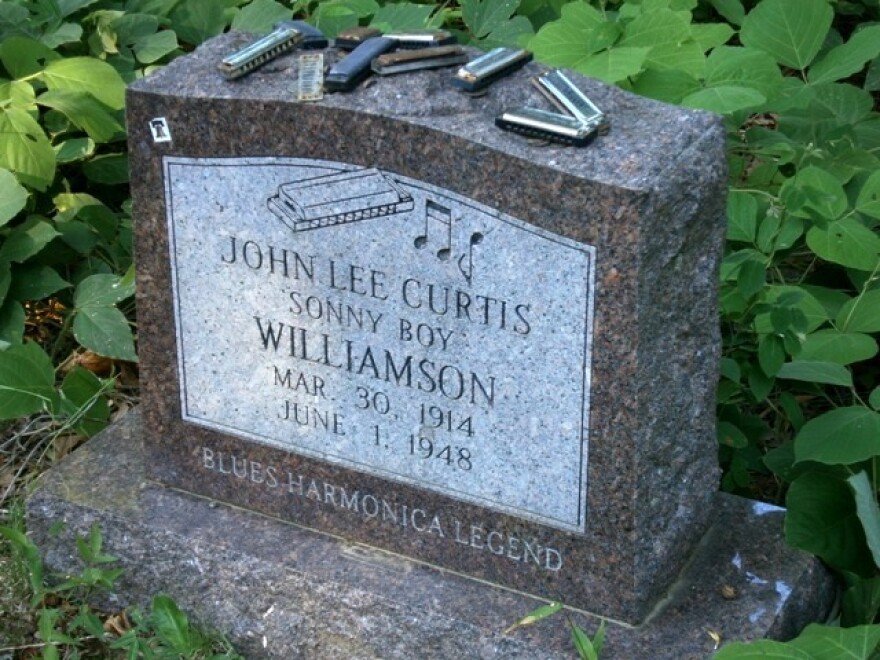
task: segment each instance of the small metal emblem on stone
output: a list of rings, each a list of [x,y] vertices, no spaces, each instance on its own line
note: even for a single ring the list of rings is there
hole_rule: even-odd
[[[172,139],[167,121],[163,116],[149,121],[149,125],[152,135],[154,143],[165,142],[171,142]]]

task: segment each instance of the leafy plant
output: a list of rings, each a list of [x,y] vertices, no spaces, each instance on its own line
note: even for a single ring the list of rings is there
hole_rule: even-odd
[[[556,601],[537,608],[507,628],[504,632],[508,634],[520,627],[531,625],[558,613],[563,612],[571,633],[573,645],[582,660],[599,660],[604,645],[605,631],[605,621],[601,620],[596,632],[592,638],[579,626],[575,623],[569,614],[565,612],[563,603]]]

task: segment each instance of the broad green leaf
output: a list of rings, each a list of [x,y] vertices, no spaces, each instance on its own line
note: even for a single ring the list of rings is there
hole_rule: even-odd
[[[599,79],[609,83],[615,83],[636,75],[641,71],[649,49],[644,47],[614,47],[613,49],[604,51],[591,56],[571,66],[582,73]]]
[[[743,448],[747,447],[749,443],[748,439],[742,431],[735,425],[729,422],[722,421],[717,423],[716,435],[719,444],[735,448]]]
[[[112,185],[116,184],[127,183],[129,179],[128,157],[127,154],[110,154],[97,157],[83,164],[83,172],[89,180],[98,183]]]
[[[189,44],[197,45],[208,39],[221,33],[230,22],[232,18],[228,1],[219,2],[215,0],[211,2],[185,2],[178,4],[170,16],[173,28],[180,39]]]
[[[643,9],[640,15],[626,25],[623,36],[620,42],[620,46],[638,46],[653,47],[667,43],[678,44],[690,38],[690,23],[681,13],[665,9],[647,11]]]
[[[15,80],[11,81],[0,82],[0,101],[9,101],[8,105],[15,106],[33,113],[36,95],[33,86],[28,82]]]
[[[787,180],[780,192],[781,197],[789,213],[805,217],[817,215],[824,220],[832,220],[838,218],[846,211],[848,203],[846,194],[839,180],[824,169],[814,166],[808,166],[799,171],[793,178]]]
[[[335,37],[340,32],[344,30],[358,25],[358,16],[353,10],[341,4],[331,3],[319,4],[314,15],[315,25],[319,29],[329,38]]]
[[[19,184],[15,176],[8,170],[0,168],[0,226],[4,225],[17,215],[25,206],[29,195],[28,191]]]
[[[49,47],[54,49],[64,44],[74,43],[79,42],[83,34],[83,28],[79,23],[69,22],[64,22],[53,31],[48,32],[41,37],[41,43]]]
[[[562,602],[552,602],[547,605],[540,606],[529,613],[510,626],[505,630],[505,634],[509,634],[512,631],[520,627],[531,625],[555,614],[562,610],[563,606]]]
[[[735,642],[726,644],[713,656],[713,660],[815,660],[811,655],[782,642],[765,639],[751,642]]]
[[[146,64],[152,64],[178,48],[177,34],[172,30],[163,30],[141,38],[134,43],[133,48],[135,56],[139,62]]]
[[[661,71],[654,69],[649,69],[640,74],[633,84],[633,91],[640,95],[670,103],[679,104],[685,97],[701,88],[699,81],[694,77],[683,72],[672,70]]]
[[[869,399],[869,403],[874,410],[880,411],[880,385],[871,392]]]
[[[875,289],[866,292],[861,295],[851,299],[841,308],[836,320],[840,329],[849,332],[880,332],[880,289]]]
[[[754,196],[748,193],[736,190],[730,190],[727,201],[727,239],[732,241],[749,242],[754,241],[757,225],[757,214],[758,208],[757,201]]]
[[[129,45],[135,44],[140,39],[147,37],[156,33],[159,28],[159,20],[157,16],[144,13],[130,12],[125,13],[119,12],[116,17],[110,21],[110,27],[115,34],[119,43]],[[112,12],[105,12],[107,16]]]
[[[4,350],[11,345],[18,345],[22,344],[25,327],[25,315],[24,310],[21,304],[8,297],[0,308],[0,350]]]
[[[54,386],[54,368],[49,357],[37,343],[29,342],[24,344],[13,346],[0,353],[0,419],[14,419],[35,413],[49,407],[56,396]]]
[[[90,137],[97,143],[105,143],[124,132],[122,124],[100,103],[90,95],[80,91],[65,90],[46,91],[37,98],[37,102],[41,105],[55,109],[64,114],[72,123],[86,131]]]
[[[844,627],[852,627],[867,622],[873,622],[880,609],[880,576],[869,579],[860,579],[844,592],[841,604],[841,618],[840,625]]]
[[[813,226],[807,233],[806,242],[809,248],[824,260],[858,270],[871,271],[875,269],[880,261],[880,237],[853,217],[845,217],[828,224],[826,227]]]
[[[238,11],[231,24],[231,29],[260,34],[268,33],[277,22],[292,19],[292,11],[274,0],[255,0]]]
[[[43,192],[55,177],[55,154],[47,137],[42,128],[30,114],[21,108],[8,107],[0,111],[0,168],[5,168],[16,174],[21,182]]]
[[[832,362],[843,365],[859,362],[870,359],[878,353],[878,345],[876,340],[869,335],[856,332],[846,332],[833,328],[825,328],[807,336],[796,360]]]
[[[78,284],[74,298],[74,305],[78,310],[90,307],[106,307],[111,306],[128,298],[134,294],[134,286],[132,282],[126,283],[119,276],[106,274],[97,274],[87,277]]]
[[[759,342],[758,353],[759,364],[762,370],[767,376],[771,377],[775,376],[782,366],[785,359],[785,352],[782,339],[776,335],[772,334],[768,334],[761,337]]]
[[[705,71],[705,87],[723,86],[748,87],[757,90],[767,98],[772,98],[782,85],[783,77],[772,57],[762,51],[748,48],[720,46],[712,51],[707,59]]]
[[[462,18],[473,36],[479,40],[504,25],[519,6],[521,0],[460,0]]]
[[[110,414],[109,404],[104,393],[106,388],[104,383],[92,373],[83,367],[77,366],[66,375],[61,386],[60,408],[63,413],[75,421],[74,427],[78,432],[91,436],[102,430],[106,425]]]
[[[876,91],[880,90],[880,57],[873,60],[869,66],[865,78],[864,88],[868,91]]]
[[[880,455],[880,414],[862,406],[852,406],[831,410],[807,422],[795,438],[795,453],[798,462],[809,460],[832,465],[850,465]]]
[[[192,632],[187,617],[170,597],[163,595],[153,597],[151,619],[159,635],[177,651],[188,650],[192,644]]]
[[[808,361],[802,359],[784,364],[776,374],[777,378],[835,385],[849,387],[853,387],[852,376],[849,370],[842,365],[831,362]]]
[[[658,44],[649,51],[644,64],[645,68],[660,70],[678,70],[697,77],[703,76],[705,68],[706,58],[699,44],[690,40],[679,44],[673,43]]]
[[[801,312],[807,320],[807,324],[803,331],[810,332],[816,329],[829,319],[829,315],[821,303],[808,291],[802,287],[791,285],[778,285],[767,288],[765,301],[776,305],[782,299],[792,297],[795,301],[786,306]],[[769,312],[763,312],[755,316],[755,331],[760,334],[770,333],[774,330]]]
[[[0,261],[0,305],[2,305],[6,299],[9,290],[12,283],[11,264],[5,261]]]
[[[0,61],[13,78],[24,78],[40,71],[51,61],[59,59],[59,55],[49,47],[33,39],[22,36],[10,36],[3,39],[0,45]]]
[[[871,660],[880,642],[880,625],[864,625],[847,628],[842,628],[838,626],[826,626],[818,624],[810,624],[797,638],[789,642],[790,645],[807,652],[816,660]]]
[[[729,25],[722,23],[691,23],[690,28],[691,38],[695,41],[704,52],[711,50],[728,42],[735,32]]]
[[[791,483],[786,499],[785,536],[790,545],[818,556],[834,568],[864,574],[873,572],[873,561],[866,547],[864,533],[858,517],[852,493],[846,483],[822,472],[815,471],[800,475]]]
[[[813,115],[806,119],[814,122],[816,117],[821,117],[822,111],[827,117],[836,119],[838,125],[853,124],[869,116],[873,107],[873,99],[870,93],[853,85],[845,83],[820,83],[812,86],[813,98],[807,110]]]
[[[60,12],[61,16],[65,17],[70,15],[81,9],[99,1],[97,0],[56,0],[56,3]]]
[[[13,269],[13,282],[8,294],[14,299],[23,302],[43,299],[58,291],[71,285],[59,275],[55,269],[47,265],[35,264],[24,264]]]
[[[794,69],[803,70],[811,63],[820,49],[833,20],[834,12],[826,0],[763,0],[744,18],[740,32],[740,40],[746,46],[762,50],[773,56],[777,62]]]
[[[721,85],[702,89],[687,96],[680,102],[686,107],[697,108],[707,110],[721,114],[729,114],[736,111],[757,106],[763,104],[767,99],[761,92],[749,87]]]
[[[859,30],[852,35],[848,42],[832,49],[810,68],[808,76],[811,83],[830,82],[844,79],[862,70],[869,61],[880,55],[880,25],[872,25]]]
[[[872,173],[864,183],[859,193],[855,206],[856,210],[861,213],[876,219],[880,219],[880,170]]]
[[[95,142],[90,138],[75,138],[64,141],[54,146],[57,163],[67,163],[72,162],[86,158],[94,154],[95,148]]]
[[[436,6],[429,4],[416,4],[408,2],[384,4],[374,15],[370,24],[383,27],[387,30],[400,30],[424,28],[431,25],[433,20],[431,16]]]
[[[766,268],[763,261],[755,260],[748,260],[741,267],[737,279],[737,284],[741,294],[747,299],[752,297],[764,288],[766,280]]]
[[[73,324],[73,333],[77,340],[85,347],[102,356],[129,361],[137,361],[131,329],[126,318],[115,306],[97,306],[77,308]]]
[[[880,508],[877,503],[875,492],[865,471],[861,471],[849,477],[847,482],[853,492],[858,516],[863,528],[868,545],[874,559],[875,565],[880,569]]]
[[[13,228],[0,248],[0,261],[20,263],[39,253],[58,233],[52,225],[37,216],[32,216],[23,223]]]
[[[44,70],[41,77],[50,90],[86,91],[111,109],[121,109],[124,104],[125,84],[118,72],[109,64],[93,57],[72,57],[53,61]]]
[[[480,47],[485,48],[524,46],[534,34],[534,30],[530,21],[524,16],[516,15],[502,25],[491,32],[488,36],[481,40]]]
[[[600,12],[584,2],[571,2],[564,6],[559,20],[545,24],[529,42],[527,47],[534,53],[536,58],[551,66],[574,66],[596,52],[608,47],[607,42],[597,46],[595,37],[606,21]]]
[[[710,0],[712,5],[721,16],[731,23],[738,26],[741,25],[745,17],[745,10],[741,0]]]

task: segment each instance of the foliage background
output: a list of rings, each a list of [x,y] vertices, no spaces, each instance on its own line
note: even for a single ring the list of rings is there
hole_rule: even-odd
[[[880,1],[868,0],[470,0],[443,3],[355,0],[0,0],[0,391],[0,417],[13,429],[37,415],[51,420],[51,444],[69,446],[105,426],[136,374],[136,325],[131,246],[132,229],[123,115],[124,85],[229,28],[264,33],[278,20],[304,17],[332,36],[348,26],[371,24],[385,30],[443,26],[456,32],[460,40],[483,48],[519,43],[548,65],[568,67],[655,99],[723,114],[728,131],[730,186],[726,251],[721,273],[722,376],[718,390],[718,443],[725,490],[788,505],[786,532],[790,543],[817,555],[838,572],[845,586],[841,624],[874,623],[880,610],[880,509],[877,504],[880,454],[880,362],[877,358],[880,335],[880,138]],[[19,486],[24,471],[9,451],[0,454],[0,503]]]

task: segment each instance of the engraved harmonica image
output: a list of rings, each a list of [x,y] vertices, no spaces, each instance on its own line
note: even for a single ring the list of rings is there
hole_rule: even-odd
[[[507,111],[495,119],[495,124],[501,129],[514,132],[528,137],[537,138],[574,146],[585,146],[591,142],[596,134],[595,130],[588,127],[575,117],[533,108],[523,107],[511,111]]]
[[[442,46],[415,50],[408,50],[392,53],[383,54],[373,60],[371,65],[374,72],[380,75],[390,75],[410,71],[444,67],[460,64],[467,61],[468,55],[461,46]]]
[[[590,130],[596,130],[602,133],[609,127],[606,115],[585,95],[572,82],[561,70],[556,69],[532,78],[533,83],[548,100],[561,111],[569,113],[579,120]]]
[[[397,48],[404,49],[420,49],[440,46],[453,45],[457,43],[455,36],[451,33],[445,30],[411,30],[413,31],[385,33],[385,37],[397,40]]]
[[[329,41],[322,31],[303,20],[287,20],[275,24],[274,28],[290,27],[302,33],[303,39],[298,48],[311,50],[316,49],[325,49],[328,45]]]
[[[487,86],[496,80],[522,67],[532,59],[532,53],[524,49],[496,48],[468,63],[459,69],[452,79],[453,85],[469,92],[477,91]]]
[[[350,91],[371,73],[371,63],[373,59],[395,47],[397,41],[383,37],[374,37],[365,41],[348,54],[345,58],[334,64],[326,76],[324,86],[327,91]]]
[[[381,31],[373,27],[358,26],[341,31],[336,37],[334,41],[335,47],[344,50],[353,50],[362,43],[371,38],[382,36]]]
[[[298,30],[288,26],[280,26],[267,35],[249,44],[222,60],[218,67],[219,72],[227,79],[233,79],[243,76],[281,54],[296,47],[303,39],[303,34]]]

